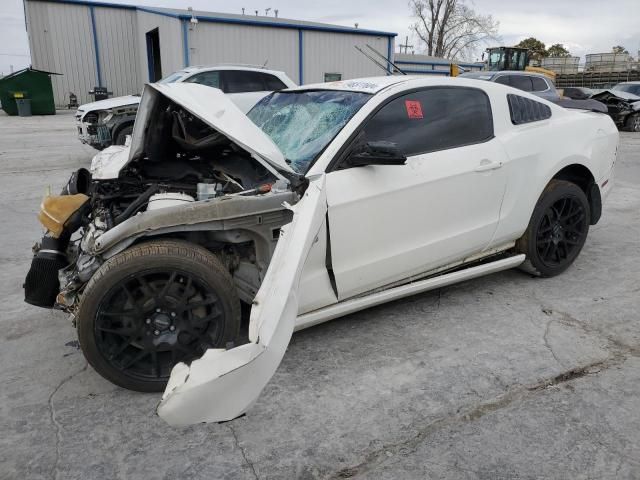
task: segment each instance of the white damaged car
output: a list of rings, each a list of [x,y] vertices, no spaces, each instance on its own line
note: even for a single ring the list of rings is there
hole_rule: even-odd
[[[426,78],[389,76],[307,86],[278,92],[263,99],[245,116],[222,92],[195,84],[147,85],[129,147],[112,147],[97,155],[91,172],[76,171],[61,195],[44,198],[39,218],[48,231],[38,245],[24,286],[27,303],[60,308],[71,313],[85,357],[97,372],[119,386],[140,391],[165,391],[157,413],[172,425],[231,420],[248,411],[280,364],[293,332],[371,306],[516,266],[546,278],[567,270],[581,251],[591,225],[599,221],[604,200],[611,188],[618,143],[618,130],[606,114],[566,109],[501,84],[456,78]],[[248,332],[241,332],[241,301],[251,306]]]

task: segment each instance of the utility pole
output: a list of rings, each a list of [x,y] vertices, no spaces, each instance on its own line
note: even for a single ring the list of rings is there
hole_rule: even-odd
[[[404,45],[402,44],[399,45],[400,49],[400,53],[402,53],[402,48],[406,49],[404,53],[407,54],[408,52],[408,48],[412,48],[413,50],[413,45],[409,45],[408,42],[408,36],[406,36]]]

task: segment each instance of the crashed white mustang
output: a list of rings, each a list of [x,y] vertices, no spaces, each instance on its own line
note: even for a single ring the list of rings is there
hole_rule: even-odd
[[[110,147],[95,157],[92,172],[76,171],[60,196],[45,197],[39,218],[48,231],[38,246],[25,285],[26,301],[40,306],[61,308],[72,314],[86,359],[104,377],[123,387],[143,391],[166,389],[157,413],[172,425],[230,420],[248,411],[280,364],[293,331],[384,302],[518,265],[542,277],[562,273],[577,257],[611,187],[618,140],[617,128],[607,115],[585,111],[571,111],[501,84],[449,78],[382,77],[307,86],[271,94],[260,102],[246,117],[221,92],[194,84],[146,86],[130,147]],[[241,302],[251,305],[248,339],[241,331]]]

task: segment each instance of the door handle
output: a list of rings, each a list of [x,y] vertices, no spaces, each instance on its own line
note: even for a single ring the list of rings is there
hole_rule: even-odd
[[[503,163],[501,162],[491,162],[491,161],[487,159],[483,159],[475,170],[477,172],[483,172],[491,170],[494,170],[502,167]]]

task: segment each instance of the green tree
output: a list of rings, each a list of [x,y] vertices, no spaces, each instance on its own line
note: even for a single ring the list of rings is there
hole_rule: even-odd
[[[554,44],[548,48],[546,52],[547,56],[552,57],[568,57],[570,56],[570,52],[561,44]]]
[[[613,47],[612,48],[612,53],[620,54],[627,53],[627,54],[629,53],[627,49],[625,47],[618,45]]]
[[[543,58],[547,56],[546,47],[544,43],[533,37],[529,37],[521,41],[515,46],[521,48],[525,48],[529,50],[529,54],[530,58],[539,61]]]

